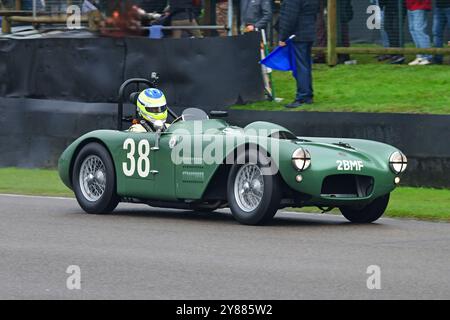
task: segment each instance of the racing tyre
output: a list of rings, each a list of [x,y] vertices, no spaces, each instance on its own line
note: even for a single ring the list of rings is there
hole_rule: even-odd
[[[344,217],[348,220],[353,223],[370,223],[375,221],[379,219],[384,213],[388,205],[390,194],[388,194],[374,200],[374,201],[361,209],[357,209],[349,207],[341,207],[340,210]]]
[[[73,188],[78,202],[82,209],[88,213],[93,214],[106,214],[111,212],[117,207],[119,200],[116,194],[116,179],[114,165],[111,157],[105,147],[98,143],[89,143],[81,149],[75,160],[72,174]]]
[[[232,167],[229,174],[227,188],[227,195],[229,206],[234,217],[239,223],[250,225],[262,225],[266,224],[273,218],[279,207],[281,200],[281,190],[279,181],[279,177],[275,174],[263,174],[264,170],[269,168],[270,159],[262,153],[255,151],[255,157],[250,157],[252,150],[238,156],[236,163]],[[249,161],[252,158],[256,160]]]

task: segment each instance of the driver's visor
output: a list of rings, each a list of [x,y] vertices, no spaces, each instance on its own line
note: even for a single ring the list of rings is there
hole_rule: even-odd
[[[164,106],[158,107],[145,107],[145,110],[150,113],[161,113],[165,111],[166,111],[167,108],[165,104]]]

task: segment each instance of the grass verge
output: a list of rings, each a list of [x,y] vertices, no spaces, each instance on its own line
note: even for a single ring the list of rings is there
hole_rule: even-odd
[[[450,190],[446,189],[412,188],[406,187],[402,187],[395,190],[391,195],[391,199],[386,216],[402,218],[411,218],[427,220],[437,220],[450,222]],[[0,193],[35,195],[58,196],[66,196],[73,197],[72,191],[65,186],[60,180],[56,170],[30,169],[8,168],[0,168]],[[294,210],[305,212],[321,212],[313,208],[302,208]],[[339,212],[335,210],[332,212]]]
[[[4,168],[0,168],[0,193],[32,195],[55,196],[69,196],[73,197],[73,192],[62,183],[56,170],[38,169],[5,168]]]
[[[315,103],[311,105],[306,105],[293,111],[348,112],[372,112],[442,114],[450,114],[450,67],[446,65],[437,65],[413,67],[402,65],[388,65],[375,64],[339,65],[333,68],[323,65],[315,65],[313,71],[315,94]],[[244,105],[234,106],[233,109],[278,111],[286,111],[285,104],[294,100],[295,91],[295,81],[290,72],[278,72],[273,73],[274,84],[277,96],[284,99],[281,103],[265,101]]]
[[[405,218],[435,221],[441,221],[450,222],[450,190],[446,189],[418,188],[403,187],[399,187],[391,193],[390,201],[385,216],[397,218]],[[293,211],[316,213],[321,212],[318,208],[292,208]],[[334,209],[330,213],[340,214],[339,209]]]

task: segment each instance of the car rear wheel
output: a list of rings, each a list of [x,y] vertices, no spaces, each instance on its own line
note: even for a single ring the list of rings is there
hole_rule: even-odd
[[[249,161],[249,152],[246,153],[238,158],[237,163],[231,168],[228,180],[227,191],[228,202],[232,213],[235,219],[241,223],[251,225],[262,225],[267,223],[273,218],[279,207],[281,199],[281,195],[278,176],[274,174],[264,174],[263,169],[270,160],[259,152],[256,158],[258,160],[254,164]],[[242,161],[242,157],[245,157],[245,161]]]
[[[388,205],[390,194],[388,194],[374,200],[374,201],[362,208],[341,207],[340,210],[344,217],[351,222],[356,223],[370,223],[375,221],[379,219],[384,213]]]
[[[95,214],[104,214],[112,212],[118,206],[119,200],[116,194],[116,180],[114,166],[113,162],[107,150],[100,143],[90,143],[83,147],[76,157],[72,174],[73,188],[77,200],[82,209],[88,213]]]

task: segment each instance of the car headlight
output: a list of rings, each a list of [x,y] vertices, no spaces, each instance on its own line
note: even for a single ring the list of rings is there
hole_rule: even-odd
[[[308,150],[302,148],[298,148],[300,149],[295,150],[292,156],[292,161],[294,168],[295,168],[300,171],[303,171],[309,168],[311,164],[311,156]]]
[[[389,161],[390,167],[393,172],[397,174],[401,173],[405,171],[407,166],[407,160],[406,156],[402,153],[398,151],[395,151],[390,157]]]

